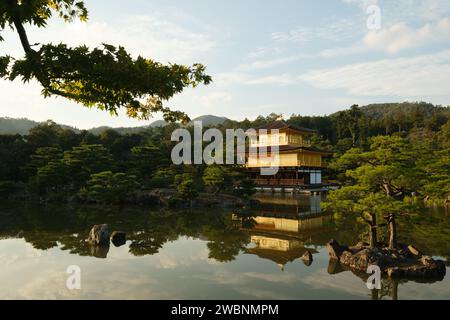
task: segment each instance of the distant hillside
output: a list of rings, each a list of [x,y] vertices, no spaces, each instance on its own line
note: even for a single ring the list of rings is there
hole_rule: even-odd
[[[152,122],[149,126],[133,127],[127,127],[113,128],[106,126],[98,127],[87,130],[93,134],[98,135],[107,130],[113,129],[122,134],[137,134],[142,132],[151,128],[159,128],[164,127],[168,124],[163,120],[159,120]],[[202,121],[203,126],[216,126],[222,124],[228,120],[227,118],[210,115],[206,115],[195,118],[191,121],[189,125],[193,125],[193,121]]]
[[[404,102],[402,103],[393,103],[375,104],[371,104],[366,106],[362,106],[361,109],[364,113],[364,114],[370,118],[378,120],[383,118],[387,116],[391,116],[397,114],[420,114],[427,117],[431,116],[438,112],[446,110],[450,110],[449,107],[436,106],[432,104],[423,102]],[[340,114],[338,112],[330,116]]]
[[[142,132],[148,129],[149,127],[150,126],[132,127],[120,127],[114,128],[106,126],[100,126],[102,127],[98,127],[87,130],[91,133],[95,135],[99,135],[104,132],[108,130],[114,130],[121,134],[125,135],[126,134],[137,134]]]
[[[192,119],[192,121],[188,124],[192,126],[195,121],[201,121],[204,127],[205,126],[215,126],[220,125],[224,123],[229,120],[228,118],[224,117],[220,117],[212,115],[205,115]],[[154,122],[149,126],[154,128],[157,127],[163,127],[167,125],[167,124],[168,123],[163,120],[159,120]]]
[[[167,122],[163,120],[157,120],[150,124],[150,127],[155,128],[165,127],[167,124]]]
[[[393,117],[393,118],[414,116],[416,118],[429,118],[439,113],[446,112],[450,112],[450,107],[435,106],[429,103],[421,102],[413,103],[406,102],[402,103],[371,104],[360,108],[365,115],[374,120],[382,121],[387,117]],[[16,134],[27,135],[30,129],[39,125],[39,122],[26,119],[0,118],[0,134]],[[107,130],[115,130],[121,134],[137,134],[152,128],[166,127],[167,123],[163,120],[157,120],[149,125],[137,127],[126,127],[114,128],[106,126],[98,127],[87,130],[93,134],[98,135]],[[204,127],[221,125],[231,120],[225,117],[221,117],[212,115],[205,115],[193,119],[190,123],[192,126],[194,121],[202,121]],[[303,117],[298,124],[309,128],[320,129],[313,120],[320,117]],[[61,125],[63,128],[72,130],[76,132],[80,132],[80,130],[69,126]],[[252,125],[260,126],[258,118]],[[263,121],[271,121],[270,116],[266,118],[262,117]],[[341,112],[337,112],[330,115],[329,118],[336,116]]]
[[[0,134],[19,134],[24,135],[28,134],[29,130],[34,127],[36,127],[39,123],[31,120],[25,119],[18,119],[3,117],[5,118],[0,118]]]
[[[0,134],[14,134],[27,135],[29,132],[29,130],[44,122],[38,122],[24,118],[18,119],[6,117],[0,117]],[[78,129],[70,126],[59,124],[64,129],[68,129],[77,133],[81,132]]]
[[[225,117],[221,117],[210,115],[205,115],[196,118],[192,120],[190,124],[192,125],[194,121],[201,121],[204,127],[205,126],[215,126],[220,125],[227,121],[229,119]]]

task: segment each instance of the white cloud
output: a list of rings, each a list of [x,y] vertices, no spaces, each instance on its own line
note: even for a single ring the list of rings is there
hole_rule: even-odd
[[[352,5],[356,5],[365,11],[370,5],[376,5],[378,4],[378,0],[342,0],[344,3]]]
[[[220,74],[216,78],[216,84],[223,86],[232,85],[268,85],[283,86],[293,84],[299,81],[292,75],[287,73],[283,74],[279,74],[262,76],[258,76],[252,75],[248,73],[238,72],[229,72]]]
[[[294,84],[296,81],[295,77],[289,74],[282,74],[278,75],[272,75],[252,78],[245,81],[245,84],[250,85],[275,85],[282,86]]]
[[[422,15],[422,18],[426,20],[436,20],[445,17],[450,11],[450,1],[446,0],[422,0],[421,3],[419,12],[420,11]]]
[[[315,87],[323,89],[342,89],[353,95],[378,96],[419,97],[444,96],[449,95],[450,81],[450,51],[443,51],[438,53],[409,58],[388,59],[365,63],[353,64],[336,68],[321,70],[314,70],[300,76],[300,80],[304,81]]]
[[[339,47],[328,49],[323,50],[318,54],[322,57],[327,58],[331,58],[339,56],[344,56],[363,53],[367,51],[367,47],[362,43],[356,43],[356,44],[346,47]]]
[[[248,58],[260,58],[264,56],[271,55],[277,55],[282,53],[283,51],[284,50],[278,47],[264,46],[266,47],[260,47],[253,51],[248,54]]]
[[[367,9],[371,5],[377,5],[382,9],[383,21],[389,22],[391,25],[399,22],[406,22],[410,20],[434,21],[448,16],[450,9],[450,1],[446,0],[394,0],[396,1],[388,0],[342,0],[343,3],[350,5],[354,5],[360,8],[365,14]]]
[[[435,23],[428,23],[419,28],[412,28],[404,23],[399,23],[379,31],[370,32],[365,36],[363,41],[368,50],[374,50],[385,51],[392,54],[398,53],[399,51],[407,49],[421,47],[437,43],[449,42],[450,38],[450,18],[440,20]]]
[[[275,67],[276,67],[298,61],[307,56],[305,55],[291,55],[293,56],[289,56],[271,59],[261,60],[257,60],[249,63],[243,64],[242,64],[237,68],[240,70],[245,71],[254,70],[269,69]]]
[[[450,18],[445,18],[434,22],[430,22],[420,27],[416,28],[410,27],[406,23],[402,22],[393,25],[382,29],[378,31],[369,31],[361,41],[347,47],[340,47],[323,50],[320,54],[323,57],[332,57],[364,53],[369,52],[382,52],[390,54],[396,54],[405,50],[424,47],[436,44],[444,44],[450,42]]]
[[[272,40],[293,42],[302,44],[317,40],[324,40],[336,42],[353,38],[365,31],[357,27],[359,20],[345,19],[338,19],[340,20],[323,21],[320,27],[301,26],[290,30],[286,32],[275,32],[271,34]]]
[[[232,96],[230,93],[223,91],[215,91],[211,92],[200,95],[197,94],[193,97],[194,101],[199,101],[200,105],[206,108],[211,108],[219,106],[217,105],[223,106],[223,105],[232,101]]]
[[[164,62],[171,61],[186,63],[192,63],[194,58],[197,59],[199,55],[206,53],[213,49],[215,44],[207,35],[193,32],[181,25],[167,19],[157,12],[152,14],[127,16],[119,19],[113,24],[102,21],[94,21],[85,23],[77,21],[70,23],[62,23],[56,20],[52,22],[48,28],[44,29],[31,28],[28,32],[30,40],[34,43],[56,43],[63,42],[73,46],[85,44],[91,47],[97,47],[104,43],[123,46],[134,56],[140,55]],[[17,35],[12,32],[5,33],[7,38],[2,47],[17,54],[22,54]]]

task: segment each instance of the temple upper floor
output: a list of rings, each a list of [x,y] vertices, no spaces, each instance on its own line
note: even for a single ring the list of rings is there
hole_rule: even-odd
[[[259,128],[257,136],[251,142],[251,147],[259,147],[282,146],[309,147],[311,146],[311,136],[317,133],[316,131],[311,129],[301,127],[289,124],[282,120],[278,120],[264,127]]]

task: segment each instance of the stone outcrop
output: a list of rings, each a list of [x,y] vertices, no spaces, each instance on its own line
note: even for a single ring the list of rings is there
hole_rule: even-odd
[[[446,267],[444,262],[439,260],[435,260],[427,256],[423,256],[421,252],[413,246],[400,246],[399,249],[393,250],[383,247],[370,247],[363,243],[353,247],[342,246],[335,240],[331,240],[327,245],[327,247],[331,260],[338,262],[343,266],[352,270],[352,271],[365,273],[370,265],[374,265],[379,266],[383,273],[393,278],[438,279],[442,280],[446,274]]]
[[[111,234],[110,239],[112,243],[113,243],[115,247],[119,247],[125,245],[126,243],[126,234],[125,232],[115,231]]]
[[[311,252],[310,251],[306,251],[301,258],[301,259],[306,266],[311,266],[313,262],[313,256]]]
[[[91,244],[98,246],[109,246],[110,244],[110,237],[109,228],[107,224],[102,224],[104,225],[94,225],[90,232],[87,241]]]
[[[191,201],[187,201],[180,198],[177,191],[172,189],[154,189],[148,193],[148,196],[157,199],[157,203],[160,205],[175,208],[186,208],[190,207],[201,208],[242,208],[247,206],[251,207],[256,206],[259,202],[252,200],[246,200],[241,197],[227,194],[200,193],[197,198]]]
[[[414,246],[411,245],[407,247],[408,251],[413,255],[418,257],[423,255],[422,254],[415,246]]]
[[[330,255],[330,258],[333,259],[339,260],[343,252],[348,250],[348,247],[344,247],[339,244],[336,240],[332,239],[331,241],[327,243],[327,249]]]

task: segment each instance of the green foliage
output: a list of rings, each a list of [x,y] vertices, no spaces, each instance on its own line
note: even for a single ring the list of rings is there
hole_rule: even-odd
[[[171,133],[180,125],[174,124],[156,128],[151,127],[134,130],[115,130],[102,128],[92,131],[81,131],[49,121],[39,124],[27,124],[23,130],[29,135],[0,135],[0,181],[28,182],[32,192],[41,194],[50,193],[76,194],[80,189],[86,187],[91,175],[105,171],[120,172],[136,176],[137,181],[145,188],[159,188],[179,187],[183,180],[189,180],[181,187],[189,199],[188,187],[194,185],[195,193],[203,189],[203,185],[216,192],[232,193],[245,197],[254,193],[255,189],[244,168],[225,166],[172,166],[170,161]],[[297,125],[317,129],[321,134],[313,140],[314,146],[337,151],[326,175],[335,177],[345,187],[357,186],[364,188],[366,194],[389,194],[396,200],[401,202],[413,195],[420,199],[429,198],[442,204],[449,194],[450,121],[448,121],[448,109],[418,104],[399,104],[409,110],[423,110],[424,119],[415,125],[403,123],[401,132],[379,137],[377,132],[386,133],[379,126],[383,113],[375,113],[375,106],[359,108],[365,119],[371,111],[373,118],[362,120],[365,137],[357,135],[357,147],[352,147],[352,138],[347,129],[343,130],[341,139],[337,140],[336,116],[313,117],[293,116],[288,121]],[[218,125],[222,131],[228,128],[256,128],[277,118],[277,113],[265,117],[259,117],[254,121],[245,120],[241,122],[226,121]],[[387,109],[380,106],[387,118],[391,116]],[[9,119],[0,119],[0,125],[7,124]],[[188,173],[190,180],[185,178],[180,172]],[[394,112],[402,109],[393,105]],[[12,123],[13,130],[17,124]]]
[[[44,97],[61,96],[88,107],[95,107],[116,115],[120,108],[125,108],[129,117],[149,119],[152,113],[162,112],[165,120],[173,122],[177,120],[188,121],[187,115],[182,112],[174,111],[164,106],[163,102],[168,100],[188,87],[195,87],[200,84],[208,84],[212,81],[211,77],[205,74],[205,67],[199,63],[189,66],[174,64],[165,65],[140,56],[134,59],[123,47],[116,47],[106,44],[92,50],[85,46],[71,48],[64,44],[44,44],[31,47],[24,25],[31,24],[40,27],[46,27],[48,21],[54,13],[69,22],[76,18],[86,22],[88,13],[83,1],[69,0],[29,0],[25,1],[5,0],[0,3],[0,31],[8,27],[15,29],[20,38],[25,54],[23,59],[0,58],[0,77],[13,80],[19,77],[25,82],[35,79],[41,84]]]
[[[217,193],[223,189],[231,184],[230,173],[226,167],[216,166],[218,165],[213,165],[207,167],[204,172],[203,177],[203,181],[205,186],[209,186],[215,188],[214,192]]]
[[[0,56],[0,78],[2,78],[8,75],[9,70],[8,69],[10,62],[11,58],[8,56]],[[0,36],[0,40],[1,42],[1,38]]]
[[[169,166],[170,160],[162,153],[161,149],[155,146],[138,146],[131,149],[132,156],[131,165],[130,171],[137,175],[140,179],[144,181],[148,181],[155,171],[157,167],[164,167]]]
[[[167,66],[154,61],[140,57],[134,59],[121,47],[117,48],[109,45],[91,50],[85,46],[70,48],[63,44],[55,45],[43,45],[40,50],[22,60],[17,60],[12,67],[9,79],[13,80],[20,76],[25,83],[34,78],[40,81],[43,86],[42,94],[46,97],[56,95],[61,96],[89,107],[96,107],[116,115],[119,108],[126,108],[128,116],[148,120],[153,113],[162,112],[166,121],[187,120],[186,115],[180,112],[174,112],[163,106],[163,102],[168,100],[188,86],[196,86],[201,83],[209,84],[211,79],[203,73],[205,69],[200,63],[190,67],[175,64]],[[140,102],[144,99],[145,103]]]
[[[198,185],[195,180],[195,179],[191,174],[187,173],[183,174],[176,177],[176,179],[178,187],[177,188],[179,196],[184,200],[193,200],[198,197],[199,193],[199,189]]]
[[[31,183],[32,187],[36,187],[40,194],[45,193],[53,192],[57,193],[67,185],[69,181],[69,173],[67,165],[65,164],[63,160],[52,160],[38,169],[36,175],[33,179]]]
[[[68,165],[80,168],[81,170],[90,174],[97,173],[105,170],[112,167],[113,161],[111,155],[107,149],[102,145],[83,145],[74,148],[70,151],[66,151],[64,154],[64,160]]]
[[[450,195],[450,148],[439,151],[432,152],[432,157],[424,162],[424,168],[426,179],[423,179],[423,184],[421,188],[422,193],[428,196],[433,199],[438,200],[443,200],[447,199]]]
[[[0,181],[4,180],[15,181],[24,181],[23,173],[21,168],[27,165],[28,161],[28,157],[30,153],[30,147],[22,136],[16,135],[0,135]]]
[[[91,175],[86,187],[80,191],[80,195],[87,198],[89,201],[93,201],[101,203],[121,203],[126,202],[133,193],[140,187],[135,176],[122,173],[112,173],[111,171],[107,171]]]
[[[80,137],[71,129],[63,127],[50,120],[30,129],[28,134],[26,138],[28,142],[34,150],[40,147],[58,147],[64,150],[70,149],[80,143]]]
[[[49,163],[53,161],[61,160],[63,157],[63,152],[61,148],[57,147],[41,147],[36,150],[35,154],[31,156],[31,166],[35,168],[39,168],[45,166]]]
[[[16,191],[16,185],[14,181],[0,181],[0,198],[7,197],[12,194]]]
[[[25,1],[9,0],[5,0],[0,3],[0,28],[3,29],[7,26],[14,26],[16,16],[19,16],[23,24],[32,24],[38,27],[45,27],[48,21],[55,12],[58,16],[66,21],[70,21],[78,17],[82,21],[86,20],[88,16],[88,12],[84,4],[84,1],[74,0],[29,0]]]
[[[352,149],[335,162],[335,167],[345,171],[346,176],[350,178],[349,185],[330,193],[323,206],[327,210],[335,212],[337,217],[341,218],[343,214],[356,214],[361,220],[370,226],[370,238],[372,246],[377,243],[377,234],[381,225],[379,221],[385,219],[391,226],[390,248],[395,248],[397,241],[395,217],[413,212],[419,208],[419,202],[410,199],[409,195],[415,193],[420,189],[422,172],[416,164],[417,156],[406,139],[395,136],[379,136],[371,139],[369,150]]]
[[[156,171],[153,176],[151,180],[151,186],[158,188],[168,188],[173,186],[175,180],[176,172],[174,169],[169,167],[170,168],[161,168]]]
[[[238,187],[235,192],[237,195],[242,196],[247,198],[252,196],[253,195],[257,192],[256,187],[254,181],[246,177],[244,177],[240,182]]]

